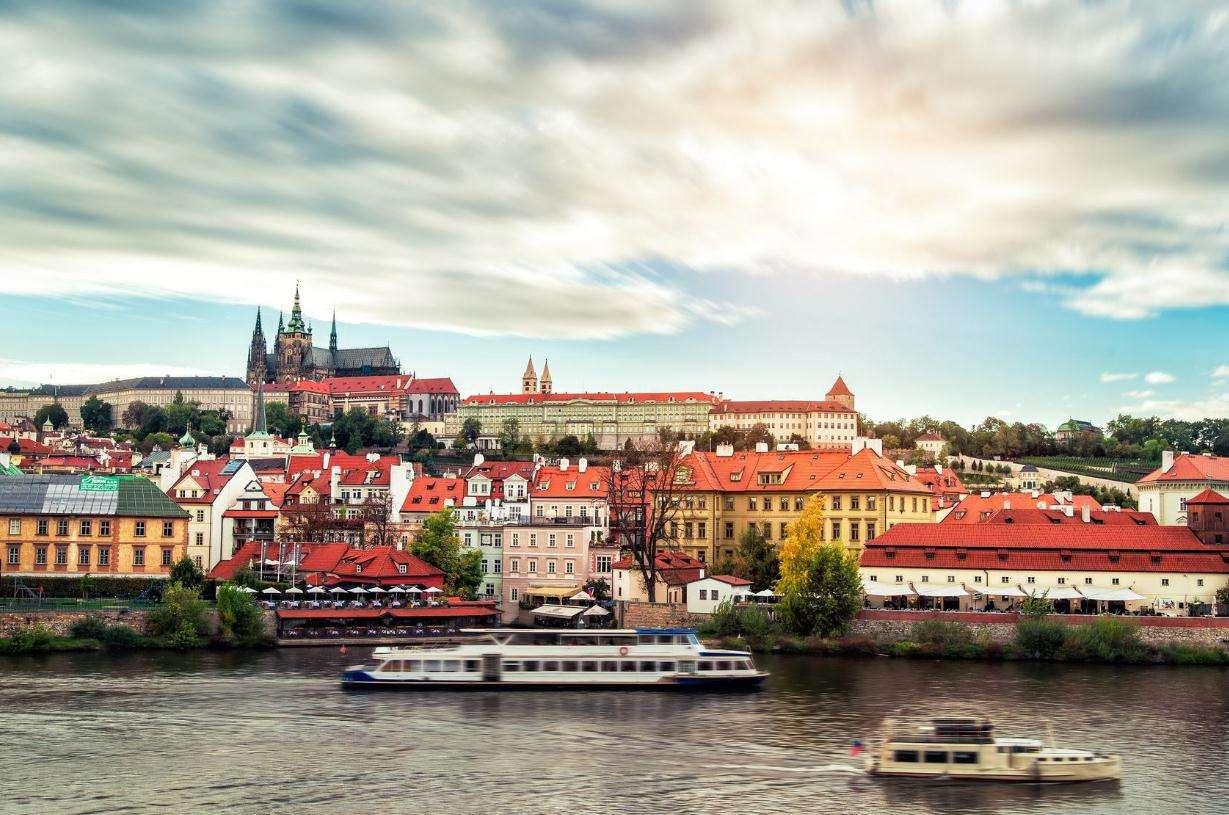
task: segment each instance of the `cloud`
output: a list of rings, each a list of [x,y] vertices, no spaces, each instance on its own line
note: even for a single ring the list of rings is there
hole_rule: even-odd
[[[1125,391],[1124,395],[1130,398],[1140,400],[1148,399],[1154,395],[1155,391],[1151,389],[1144,389],[1140,390]]]
[[[0,293],[180,297],[283,306],[295,278],[303,279],[308,314],[324,321],[335,304],[343,320],[488,334],[600,338],[754,319],[757,307],[713,295],[704,273],[846,275],[915,279],[934,275],[1019,276],[1069,308],[1103,318],[1139,319],[1168,310],[1229,303],[1229,210],[1223,46],[1229,18],[1216,3],[954,3],[932,0],[879,4],[740,3],[552,2],[185,4],[5,4],[0,29],[0,215],[6,227]]]
[[[1136,373],[1124,373],[1102,372],[1099,378],[1101,383],[1109,383],[1132,380],[1139,375]]]
[[[1154,416],[1191,421],[1209,418],[1229,418],[1229,393],[1210,394],[1204,398],[1189,401],[1179,400],[1161,400],[1143,399],[1134,404],[1119,407],[1118,412],[1139,416]]]
[[[1159,371],[1153,371],[1145,374],[1144,379],[1146,383],[1155,385],[1172,383],[1176,380],[1175,376],[1167,372]]]
[[[1210,376],[1214,379],[1222,379],[1229,378],[1229,365],[1220,365],[1212,371]]]
[[[166,375],[178,376],[216,375],[216,371],[211,371],[190,367],[169,365],[143,364],[31,362],[0,358],[0,385],[9,385],[21,387],[47,383],[64,385],[71,384],[91,384],[130,377]]]

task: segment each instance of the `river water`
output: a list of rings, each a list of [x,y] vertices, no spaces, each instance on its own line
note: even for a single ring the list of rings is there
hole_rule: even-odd
[[[646,692],[462,692],[346,693],[335,682],[342,665],[358,660],[331,649],[287,649],[253,654],[77,654],[0,660],[0,813],[570,813],[944,813],[1229,813],[1229,670],[1208,668],[1129,668],[786,657],[759,660],[774,674],[759,693],[690,695]],[[851,738],[871,736],[882,717],[907,706],[942,706],[968,704],[998,719],[1003,734],[1042,735],[1048,719],[1062,743],[1123,753],[1127,777],[1121,785],[1013,786],[870,780],[858,774],[848,753]]]

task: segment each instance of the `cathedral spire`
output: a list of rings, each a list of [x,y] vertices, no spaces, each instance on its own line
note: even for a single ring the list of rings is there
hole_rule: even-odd
[[[253,336],[263,336],[261,316],[261,310],[258,306],[258,310],[255,325]]]
[[[279,316],[278,320],[277,333],[280,334],[284,332],[283,313],[279,310]]]
[[[337,354],[338,346],[336,316],[336,312],[334,308],[332,319],[332,324],[329,342],[329,349],[333,354]]]
[[[264,383],[261,379],[257,384],[254,403],[252,430],[248,437],[263,437],[268,436],[267,427],[264,394]]]
[[[296,283],[295,292],[291,315],[286,329],[290,332],[306,333],[306,328],[303,320],[300,302],[300,294],[298,282]]]

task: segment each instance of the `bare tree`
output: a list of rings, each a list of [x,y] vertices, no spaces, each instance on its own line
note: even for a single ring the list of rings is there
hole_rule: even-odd
[[[658,579],[657,561],[661,540],[668,539],[667,531],[677,518],[680,504],[678,493],[691,482],[691,476],[678,447],[659,438],[628,443],[612,464],[605,484],[607,497],[611,540],[624,553],[632,557],[643,580],[648,601],[655,602]]]
[[[366,546],[392,546],[397,532],[392,522],[393,501],[390,489],[377,493],[372,493],[360,506],[360,516],[364,525],[364,540]]]
[[[348,518],[345,505],[337,505],[324,500],[312,502],[296,502],[284,504],[281,511],[285,524],[284,537],[290,541],[319,543],[361,541],[363,537],[364,518]]]

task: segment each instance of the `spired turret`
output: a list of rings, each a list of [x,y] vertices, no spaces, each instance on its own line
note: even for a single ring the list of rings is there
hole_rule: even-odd
[[[530,355],[522,380],[522,393],[527,394],[537,393],[538,389],[538,380],[531,356]]]
[[[549,367],[549,360],[547,359],[544,363],[543,371],[540,380],[540,392],[544,394],[548,394],[552,392],[553,384]]]

